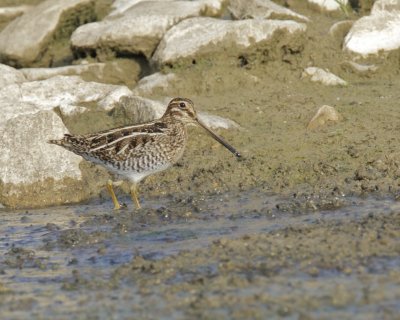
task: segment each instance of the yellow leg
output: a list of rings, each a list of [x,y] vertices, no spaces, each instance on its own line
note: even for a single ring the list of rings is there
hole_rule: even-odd
[[[114,210],[119,210],[121,207],[115,194],[113,188],[113,184],[111,180],[108,180],[107,185],[108,192],[109,192],[113,202],[114,206]]]
[[[132,184],[130,188],[132,200],[135,204],[137,209],[140,209],[141,207],[138,199],[137,188],[136,184]]]

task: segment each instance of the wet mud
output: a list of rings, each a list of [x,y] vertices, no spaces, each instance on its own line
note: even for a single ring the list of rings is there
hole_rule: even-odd
[[[2,319],[37,318],[83,318],[100,319],[137,317],[147,319],[161,318],[182,319],[192,318],[215,319],[259,319],[282,317],[312,319],[354,319],[379,318],[394,319],[400,310],[400,204],[390,199],[364,198],[342,198],[339,206],[334,208],[314,209],[305,204],[301,209],[297,200],[289,199],[267,194],[260,189],[234,194],[225,194],[187,199],[162,198],[149,202],[147,209],[135,212],[128,208],[117,213],[112,211],[110,202],[93,203],[86,205],[1,213],[0,282]]]

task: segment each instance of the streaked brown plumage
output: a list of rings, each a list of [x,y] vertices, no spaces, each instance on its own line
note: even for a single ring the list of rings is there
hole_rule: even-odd
[[[122,127],[85,135],[75,135],[65,134],[61,140],[50,140],[49,143],[58,145],[81,156],[86,160],[105,166],[110,171],[127,179],[131,182],[131,196],[137,207],[141,208],[137,196],[137,183],[146,176],[166,169],[178,161],[182,155],[188,138],[186,125],[201,125],[210,135],[238,157],[241,156],[235,149],[209,129],[198,119],[191,100],[183,98],[176,98],[171,100],[164,115],[159,119],[143,124]],[[121,208],[113,190],[111,180],[107,185],[116,209]]]

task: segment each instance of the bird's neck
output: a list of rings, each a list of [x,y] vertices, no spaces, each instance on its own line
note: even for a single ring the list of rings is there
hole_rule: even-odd
[[[185,122],[178,116],[170,112],[168,112],[163,115],[161,119],[165,122],[169,124],[179,123],[180,124],[185,125]]]

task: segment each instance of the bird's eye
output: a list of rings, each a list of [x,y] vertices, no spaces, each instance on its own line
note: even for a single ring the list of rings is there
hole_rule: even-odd
[[[179,105],[179,107],[183,109],[186,108],[186,104],[183,102],[182,101]]]

